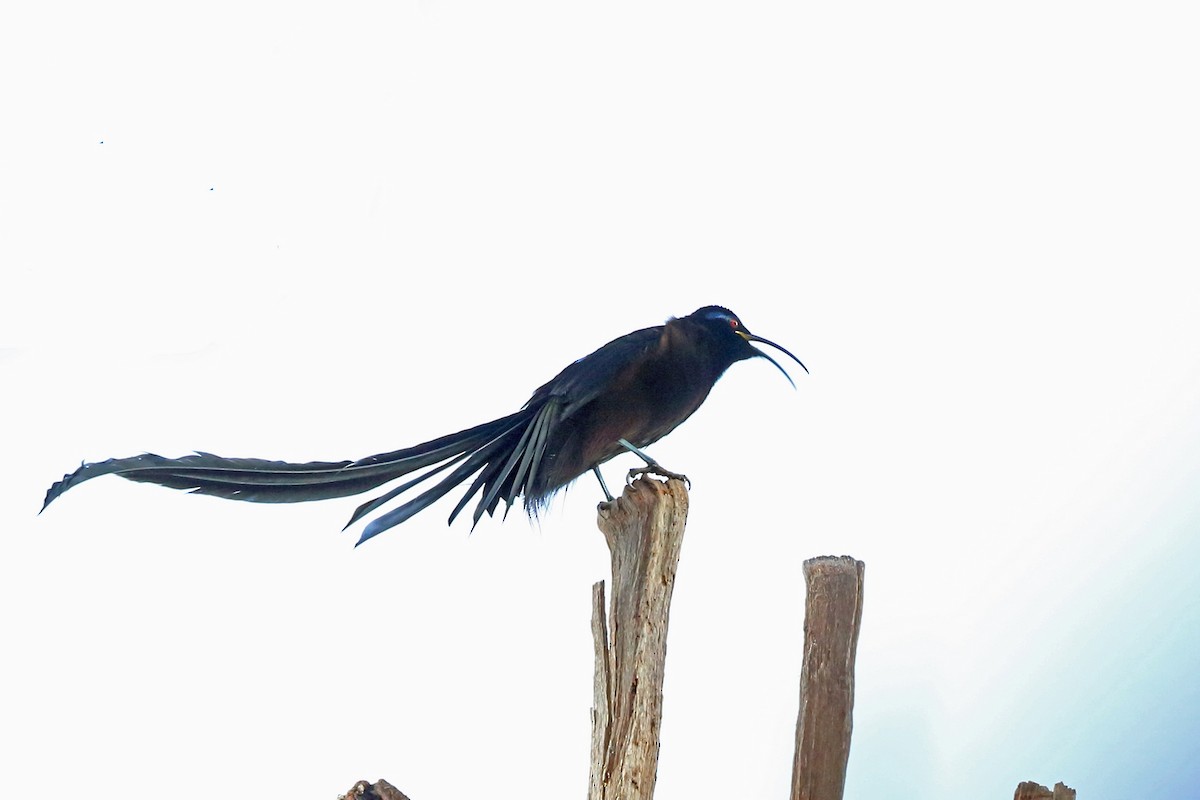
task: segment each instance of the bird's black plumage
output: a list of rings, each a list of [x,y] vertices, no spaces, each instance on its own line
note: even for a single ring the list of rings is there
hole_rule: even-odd
[[[474,478],[450,516],[450,523],[477,496],[481,496],[471,516],[476,524],[485,512],[492,515],[502,501],[507,509],[521,497],[532,514],[557,490],[633,445],[641,449],[666,435],[696,411],[724,370],[739,360],[760,356],[783,368],[750,342],[772,345],[799,363],[799,359],[777,344],[749,333],[731,310],[709,305],[689,315],[622,336],[570,365],[536,391],[517,413],[408,448],[351,461],[295,463],[244,458],[225,458],[202,452],[174,459],[148,454],[84,465],[49,488],[42,509],[78,483],[106,474],[231,499],[255,502],[297,502],[355,495],[417,472],[416,476],[357,508],[347,526],[421,483],[450,470],[428,489],[368,523],[358,543],[408,519],[469,479]]]

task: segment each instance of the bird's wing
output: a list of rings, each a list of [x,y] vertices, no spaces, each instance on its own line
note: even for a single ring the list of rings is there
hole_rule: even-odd
[[[550,397],[560,398],[562,405],[562,419],[567,418],[612,386],[622,370],[637,362],[640,357],[657,347],[665,326],[655,326],[627,334],[612,341],[570,365],[536,391],[526,407],[536,406]]]

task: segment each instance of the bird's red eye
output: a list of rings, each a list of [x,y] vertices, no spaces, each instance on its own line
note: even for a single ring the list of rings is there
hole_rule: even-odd
[[[736,329],[738,326],[738,321],[735,319],[730,319],[730,323],[731,327],[732,328]]]

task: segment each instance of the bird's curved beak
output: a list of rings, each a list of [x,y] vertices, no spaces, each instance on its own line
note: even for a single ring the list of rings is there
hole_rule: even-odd
[[[742,330],[737,332],[748,342],[756,342],[771,346],[785,354],[802,367],[806,373],[810,373],[801,360],[785,348],[778,344],[767,339]],[[759,355],[766,359],[782,372],[788,380],[791,385],[795,388],[794,382],[786,371],[776,360],[766,353],[755,348]]]

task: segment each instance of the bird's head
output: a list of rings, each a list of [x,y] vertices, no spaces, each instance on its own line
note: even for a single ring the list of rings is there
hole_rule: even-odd
[[[734,361],[755,357],[762,357],[769,361],[780,370],[795,388],[794,382],[786,371],[774,358],[750,344],[756,342],[771,346],[788,356],[808,372],[807,367],[793,354],[782,346],[762,337],[752,334],[731,310],[719,306],[706,306],[689,315],[712,333],[727,351]]]

